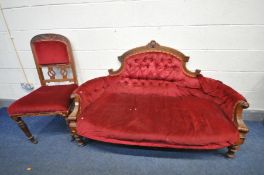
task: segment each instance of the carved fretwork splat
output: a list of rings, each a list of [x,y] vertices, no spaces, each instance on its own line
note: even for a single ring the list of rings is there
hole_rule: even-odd
[[[67,79],[68,71],[67,70],[68,66],[61,66],[59,67],[60,69],[60,74],[61,74],[63,79]]]
[[[53,68],[53,66],[48,66],[48,75],[50,78],[51,79],[55,79],[56,73]]]
[[[47,73],[49,77],[49,79],[44,79],[43,81],[47,83],[51,82],[55,82],[72,81],[70,82],[74,81],[74,79],[70,77],[67,76],[69,75],[68,71],[72,71],[71,67],[69,66],[71,65],[63,64],[60,64],[56,65],[52,65],[44,66],[40,66],[41,69],[46,68],[47,68]],[[60,75],[62,76],[59,76]]]

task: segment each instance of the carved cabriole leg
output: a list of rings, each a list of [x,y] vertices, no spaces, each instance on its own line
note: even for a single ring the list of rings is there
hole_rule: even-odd
[[[37,144],[38,142],[32,135],[30,131],[25,123],[21,118],[22,117],[11,117],[17,124],[27,137],[32,143]]]
[[[241,101],[236,105],[234,113],[234,122],[236,125],[239,132],[239,139],[235,145],[232,145],[228,147],[228,151],[226,155],[227,155],[228,158],[233,158],[235,157],[235,153],[240,149],[240,145],[242,145],[243,144],[246,137],[246,135],[249,131],[249,130],[245,124],[243,120],[243,116],[242,115],[243,109],[245,109],[249,107],[249,104],[247,102]]]

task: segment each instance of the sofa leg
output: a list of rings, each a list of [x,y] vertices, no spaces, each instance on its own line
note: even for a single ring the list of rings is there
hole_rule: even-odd
[[[229,158],[234,158],[235,157],[235,153],[239,150],[240,146],[238,145],[233,145],[228,147],[228,152],[227,150],[226,156]]]
[[[84,146],[85,145],[83,141],[79,135],[75,134],[74,137],[74,141],[75,139],[79,147],[80,146]]]
[[[79,146],[84,146],[85,145],[81,137],[81,136],[78,135],[76,131],[76,127],[72,128],[74,127],[70,127],[71,133],[71,141],[76,141]]]
[[[30,140],[33,144],[37,144],[38,142],[33,136],[25,123],[21,118],[22,117],[12,117],[12,118],[17,124],[27,137],[29,141]]]
[[[74,135],[71,134],[71,142],[75,141],[75,139]]]

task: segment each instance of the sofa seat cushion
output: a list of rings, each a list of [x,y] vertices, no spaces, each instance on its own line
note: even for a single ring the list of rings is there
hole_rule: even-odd
[[[70,96],[73,91],[78,87],[76,84],[72,84],[68,85],[63,85],[47,86],[43,86],[39,88],[25,96],[19,99],[9,106],[8,111],[9,115],[15,115],[26,114],[39,113],[60,112],[67,112],[70,104]]]
[[[164,96],[153,94],[146,95],[122,93],[105,93],[102,97],[82,111],[77,121],[77,131],[79,135],[89,138],[102,141],[114,143],[145,146],[178,148],[197,149],[211,149],[222,148],[234,143],[238,140],[239,136],[238,132],[234,124],[230,121],[216,104],[208,100],[191,96],[182,96],[178,97]]]

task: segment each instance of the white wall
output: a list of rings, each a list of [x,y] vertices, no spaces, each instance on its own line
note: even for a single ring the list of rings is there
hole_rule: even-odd
[[[201,69],[203,74],[220,80],[236,89],[246,97],[251,105],[251,109],[257,109],[264,110],[264,64],[264,0],[158,0],[0,0],[6,18],[27,75],[29,79],[35,86],[39,86],[38,78],[31,53],[29,42],[34,35],[48,32],[59,33],[68,37],[72,44],[80,82],[84,82],[89,79],[107,74],[107,68],[119,68],[117,56],[129,49],[143,45],[153,39],[163,45],[173,47],[190,56],[189,69]],[[2,16],[0,17],[0,99],[15,99],[25,94],[19,83],[26,82],[5,27]]]

